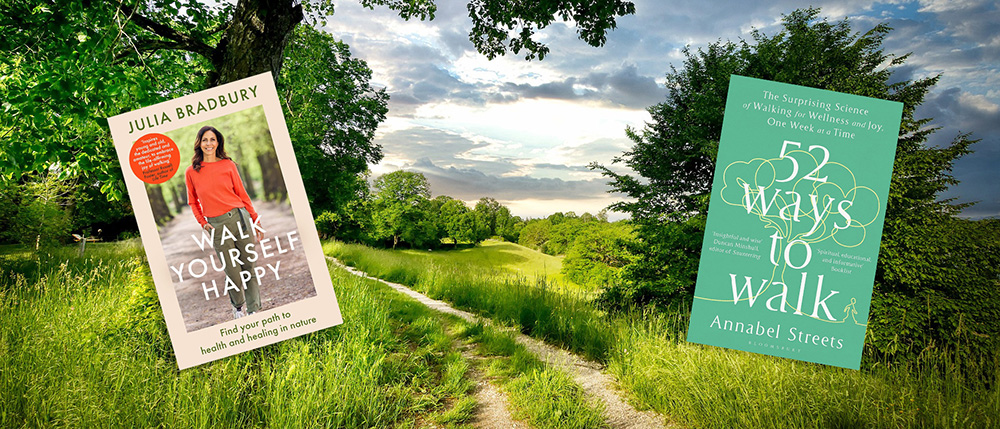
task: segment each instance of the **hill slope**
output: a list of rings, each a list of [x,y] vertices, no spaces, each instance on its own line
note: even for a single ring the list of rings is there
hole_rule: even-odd
[[[575,289],[580,287],[565,279],[561,272],[563,256],[553,256],[542,253],[515,243],[492,240],[487,240],[475,247],[463,249],[430,251],[420,250],[403,250],[399,253],[428,258],[437,263],[463,265],[469,264],[487,268],[493,268],[519,274],[529,278],[546,277],[550,284],[560,285]]]

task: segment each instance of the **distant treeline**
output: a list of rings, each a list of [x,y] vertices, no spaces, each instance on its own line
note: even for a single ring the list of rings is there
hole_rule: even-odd
[[[483,197],[471,207],[463,201],[444,195],[431,198],[430,185],[422,174],[397,170],[375,180],[367,193],[340,212],[322,211],[315,220],[321,236],[380,247],[430,249],[474,246],[486,239],[493,238],[516,243],[552,255],[566,255],[563,271],[571,281],[582,285],[605,286],[629,259],[624,253],[621,241],[631,237],[632,229],[625,221],[608,222],[605,209],[595,215],[588,213],[558,212],[542,219],[525,219],[511,214],[509,209],[492,197]]]

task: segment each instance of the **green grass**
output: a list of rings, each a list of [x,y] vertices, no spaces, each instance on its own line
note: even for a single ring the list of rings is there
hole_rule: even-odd
[[[403,254],[426,258],[423,262],[441,265],[445,264],[463,266],[473,266],[479,269],[486,268],[495,269],[528,278],[533,279],[541,277],[546,279],[548,284],[573,290],[581,288],[563,277],[561,270],[563,256],[554,256],[545,254],[514,243],[490,239],[485,241],[474,247],[449,250],[426,251],[409,249],[397,251]]]
[[[324,245],[325,252],[376,277],[391,281],[409,285],[433,298],[447,300],[456,307],[476,312],[504,324],[517,326],[523,333],[569,348],[595,360],[604,360],[611,345],[613,335],[605,320],[605,314],[589,305],[587,294],[562,291],[554,292],[543,278],[532,279],[501,273],[492,267],[478,269],[473,265],[427,263],[427,258],[401,252],[374,249],[360,245],[329,242]]]
[[[518,327],[521,331],[605,363],[640,408],[649,407],[685,425],[708,427],[1000,427],[1000,353],[977,362],[957,364],[949,351],[931,348],[923,351],[918,362],[888,362],[866,355],[861,372],[685,342],[687,319],[685,311],[666,312],[642,309],[609,317],[593,309],[583,297],[553,291],[526,279],[495,275],[492,268],[478,270],[470,264],[457,269],[446,264],[426,264],[426,260],[409,254],[327,242],[327,252],[375,276],[405,284],[466,309]],[[961,373],[962,368],[980,368],[974,375]]]
[[[514,339],[512,331],[486,325],[481,322],[471,323],[462,321],[458,323],[458,336],[463,337],[476,344],[478,353],[489,358],[485,364],[488,375],[495,378],[507,395],[514,416],[523,419],[540,428],[603,428],[608,426],[603,418],[603,407],[589,403],[581,388],[566,375],[552,368],[548,368]]]
[[[12,246],[0,250],[0,427],[96,426],[153,427],[380,427],[415,426],[437,415],[447,415],[448,424],[461,424],[470,417],[466,364],[452,346],[438,314],[376,282],[357,278],[338,269],[330,270],[346,322],[342,325],[178,372],[146,264],[136,243],[107,243],[90,247],[85,258],[77,258],[72,247],[40,255]]]
[[[994,371],[993,380],[967,376],[956,371],[960,366],[949,360],[947,351],[927,351],[920,362],[878,363],[860,371],[851,370],[683,342],[687,318],[652,312],[646,312],[615,320],[620,339],[609,361],[609,369],[625,387],[643,403],[676,419],[697,427],[902,427],[995,427],[1000,424],[1000,379]]]

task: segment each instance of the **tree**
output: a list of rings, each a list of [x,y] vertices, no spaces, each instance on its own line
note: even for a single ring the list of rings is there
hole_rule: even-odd
[[[972,318],[970,296],[985,296],[971,291],[993,286],[1000,272],[995,263],[978,275],[963,276],[953,261],[979,260],[967,244],[957,245],[955,236],[943,232],[962,224],[953,217],[962,206],[938,200],[939,193],[956,182],[950,173],[954,160],[968,153],[973,142],[965,133],[941,149],[923,144],[934,129],[925,126],[931,120],[913,118],[914,110],[939,77],[892,83],[893,68],[903,64],[908,55],[896,56],[883,52],[881,44],[890,27],[881,23],[864,34],[852,33],[848,20],[832,23],[818,19],[819,9],[796,10],[783,18],[783,30],[772,37],[754,30],[752,43],[718,42],[696,52],[685,50],[684,68],[667,73],[668,100],[649,109],[653,119],[642,131],[627,130],[634,146],[613,162],[629,165],[642,179],[614,172],[598,164],[590,165],[611,179],[611,187],[634,200],[613,204],[612,209],[630,213],[637,228],[637,239],[631,250],[639,259],[625,266],[621,275],[629,281],[608,290],[605,301],[613,306],[648,303],[689,302],[695,284],[711,184],[730,75],[734,74],[902,102],[904,107],[880,253],[869,330],[875,340],[872,345],[884,354],[899,350],[921,350],[925,345],[953,342],[953,333],[975,325],[982,337],[975,349],[986,350],[1000,332],[996,319]],[[918,308],[934,301],[937,318],[899,338],[897,326],[901,310]],[[996,238],[982,238],[972,248],[995,249]],[[907,346],[892,348],[889,337]]]
[[[440,238],[451,238],[453,242],[457,245],[459,238],[464,236],[462,228],[462,216],[470,211],[464,202],[447,196],[438,196],[433,200],[437,209],[439,224],[438,229]]]
[[[512,216],[509,209],[493,198],[489,197],[483,197],[477,203],[474,208],[475,213],[480,217],[481,222],[485,224],[488,230],[486,238],[498,236],[508,241],[515,241],[519,233],[518,225],[522,220],[518,217]]]
[[[475,245],[490,237],[490,232],[489,227],[482,215],[473,210],[471,210],[460,215],[457,219],[457,232],[456,239],[462,241],[471,242]]]
[[[371,244],[375,241],[371,236],[375,230],[372,217],[369,190],[365,187],[358,199],[348,202],[342,213],[336,213],[326,210],[316,217],[317,229],[322,238],[336,238],[344,241]]]
[[[436,237],[436,229],[429,214],[430,187],[426,179],[422,174],[399,170],[379,177],[373,184],[374,192],[372,204],[372,216],[375,230],[373,235],[376,240],[391,240],[393,249],[402,241],[414,246],[419,247]]]
[[[518,242],[520,245],[546,253],[547,244],[549,240],[550,234],[552,227],[552,222],[547,219],[533,219],[526,222],[520,232]]]
[[[470,38],[478,50],[490,59],[503,55],[509,50],[516,54],[523,49],[527,51],[526,59],[542,59],[549,52],[549,48],[535,38],[536,31],[549,25],[557,16],[566,21],[573,20],[577,29],[578,36],[592,46],[601,46],[605,43],[607,31],[616,28],[616,17],[635,13],[634,4],[628,1],[612,0],[524,1],[514,2],[499,0],[471,0],[468,6],[469,13],[474,25]]]
[[[563,261],[561,272],[572,282],[597,288],[602,288],[617,281],[618,272],[634,258],[628,251],[628,243],[634,239],[631,226],[621,221],[616,223],[594,222],[587,224],[576,233]]]
[[[524,225],[520,217],[512,215],[507,207],[502,206],[498,214],[495,234],[504,240],[510,242],[517,242],[521,229]]]
[[[279,88],[290,133],[312,210],[316,213],[331,211],[341,217],[345,216],[348,203],[359,198],[366,190],[367,184],[363,175],[369,164],[377,164],[382,158],[381,148],[373,142],[375,130],[386,117],[388,96],[384,89],[375,90],[369,86],[371,71],[365,62],[352,57],[348,46],[327,34],[307,26],[300,26],[295,32],[287,50]]]
[[[544,252],[551,255],[565,254],[577,234],[584,224],[578,216],[573,212],[564,213],[557,213],[549,217],[552,223],[552,227],[545,248]]]
[[[496,235],[498,216],[503,206],[496,199],[489,197],[483,197],[475,205],[474,210],[480,217],[487,227],[489,232],[488,235],[491,237]]]
[[[133,48],[132,39],[119,31],[122,17],[121,11],[97,2],[56,1],[39,3],[25,0],[14,0],[0,4],[0,27],[4,28],[4,37],[0,38],[0,75],[0,99],[4,100],[0,124],[0,180],[18,182],[22,176],[54,171],[66,178],[86,174],[102,193],[113,199],[119,199],[125,192],[113,145],[103,118],[161,101],[167,96],[190,92],[201,84],[199,76],[205,67],[197,58],[188,58],[178,51],[163,51],[153,55],[118,57],[120,53]]]
[[[93,171],[103,193],[116,200],[124,193],[109,133],[100,119],[166,99],[269,71],[279,80],[287,56],[285,52],[297,27],[307,16],[315,23],[334,13],[333,0],[240,0],[235,3],[203,3],[191,0],[120,1],[111,3],[47,0],[40,3],[27,0],[12,0],[0,5],[0,27],[6,29],[0,43],[0,70],[6,78],[0,85],[5,113],[0,120],[0,138],[6,150],[0,157],[0,177],[12,181],[27,173],[40,172],[58,163],[66,174]],[[603,45],[606,32],[616,27],[616,17],[635,12],[633,3],[620,0],[526,2],[514,5],[494,0],[473,0],[468,5],[474,28],[470,37],[478,50],[491,58],[505,53],[527,51],[527,58],[543,57],[549,50],[534,34],[558,18],[575,22],[580,37],[593,46]],[[386,6],[404,18],[432,19],[437,8],[432,0],[360,0],[365,7]]]
[[[16,213],[13,218],[13,227],[7,234],[13,235],[6,238],[37,248],[41,246],[47,247],[65,242],[70,238],[70,231],[72,224],[70,213],[71,197],[76,187],[74,183],[60,179],[56,174],[50,173],[32,179],[20,185],[21,189],[15,194],[19,197],[17,202]]]

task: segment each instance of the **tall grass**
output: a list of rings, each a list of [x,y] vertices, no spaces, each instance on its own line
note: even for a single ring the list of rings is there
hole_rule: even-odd
[[[562,292],[554,293],[543,276],[533,280],[492,269],[484,270],[469,264],[452,265],[438,262],[429,262],[423,258],[398,252],[374,249],[359,245],[330,242],[325,245],[324,250],[348,264],[379,278],[412,286],[433,298],[446,300],[459,308],[472,310],[502,323],[517,325],[523,333],[566,347],[595,360],[605,360],[612,345],[613,334],[605,320],[605,314],[591,306],[583,294]]]
[[[584,299],[550,291],[530,281],[478,270],[470,266],[452,267],[424,262],[400,253],[332,242],[324,248],[345,262],[376,276],[411,286],[486,316],[519,325],[522,331],[603,362],[638,403],[670,416],[673,420],[699,427],[1000,427],[1000,376],[997,372],[999,355],[983,358],[983,362],[958,362],[949,350],[925,349],[917,361],[901,362],[884,361],[875,355],[865,354],[861,372],[685,342],[687,312],[638,309],[609,317],[594,309]],[[963,373],[961,368],[973,368],[975,373]]]
[[[477,350],[481,355],[490,357],[487,370],[489,375],[498,379],[513,408],[513,414],[540,428],[603,428],[608,426],[603,417],[603,405],[591,404],[586,398],[582,389],[566,375],[557,370],[547,367],[514,339],[511,331],[499,329],[495,326],[488,326],[481,322],[473,323],[462,321],[458,323],[457,334],[478,344]]]
[[[608,361],[608,368],[625,388],[631,392],[643,403],[674,418],[698,427],[768,427],[773,426],[804,427],[996,427],[1000,422],[1000,395],[996,387],[1000,379],[985,380],[960,374],[946,351],[925,353],[926,358],[919,362],[868,365],[867,369],[857,371],[684,342],[686,318],[645,310],[615,320],[619,341]]]
[[[446,404],[469,403],[464,370],[438,317],[429,310],[375,282],[333,270],[332,274],[346,324],[178,372],[146,266],[131,244],[92,246],[83,258],[77,258],[72,249],[41,256],[15,248],[0,249],[0,348],[0,427],[74,426],[175,427],[383,427],[412,425],[436,413],[448,412]],[[460,424],[467,416],[452,421]]]

